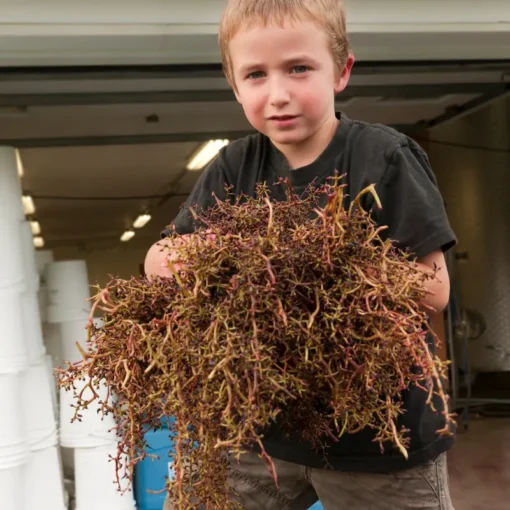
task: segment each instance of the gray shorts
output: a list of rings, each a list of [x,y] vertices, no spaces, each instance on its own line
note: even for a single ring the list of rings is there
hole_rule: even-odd
[[[442,454],[435,460],[410,469],[386,474],[354,473],[310,468],[279,460],[273,458],[277,471],[280,490],[276,488],[265,463],[256,454],[248,453],[242,456],[239,463],[233,461],[231,467],[230,482],[238,494],[240,502],[245,510],[306,510],[319,498],[325,510],[454,510],[449,492],[446,454]],[[167,500],[164,510],[171,510],[171,506]]]

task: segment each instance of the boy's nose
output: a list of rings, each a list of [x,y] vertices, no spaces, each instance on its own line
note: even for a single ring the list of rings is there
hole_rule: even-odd
[[[290,100],[290,95],[288,90],[281,81],[274,80],[270,85],[269,98],[270,105],[278,108],[283,106],[287,104]]]

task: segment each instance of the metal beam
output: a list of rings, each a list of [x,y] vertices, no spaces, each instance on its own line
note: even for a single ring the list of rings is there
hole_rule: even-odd
[[[206,77],[211,78],[224,77],[221,64],[217,63],[204,64],[128,65],[60,66],[3,67],[0,71],[0,81],[64,81],[135,79],[176,79],[201,78]],[[352,74],[391,74],[404,72],[408,74],[431,72],[437,73],[446,72],[510,71],[510,60],[501,60],[437,61],[422,60],[416,61],[357,61]]]
[[[0,107],[75,106],[121,104],[178,103],[211,102],[225,102],[234,101],[235,97],[232,90],[199,90],[122,92],[78,93],[48,94],[0,94]],[[347,88],[341,99],[346,99],[354,97],[395,97],[413,99],[438,97],[451,94],[496,94],[502,92],[507,85],[503,83],[451,83],[446,84],[416,85],[360,86],[352,86]]]
[[[222,139],[235,140],[254,133],[256,131],[227,131],[219,132],[211,132],[151,134],[144,134],[100,136],[64,137],[30,138],[14,138],[0,139],[0,146],[10,146],[21,149],[67,147],[103,146],[126,145],[165,144],[172,143],[203,142],[212,139]],[[401,132],[406,132],[416,131],[416,127],[411,125],[392,125],[392,127]]]
[[[446,110],[442,115],[424,122],[418,123],[414,129],[427,130],[436,127],[469,114],[510,93],[510,84],[504,84],[498,93],[492,94],[485,94],[461,105],[456,105],[446,109]]]
[[[221,64],[211,63],[213,64],[182,64],[160,65],[119,65],[77,66],[5,67],[0,70],[0,81],[49,81],[116,80],[121,79],[125,80],[134,79],[168,79],[211,78],[224,77]]]
[[[169,103],[219,102],[227,102],[235,100],[234,92],[227,90],[167,91],[121,92],[77,93],[25,94],[6,94],[0,95],[0,107],[71,106],[88,106],[95,105],[128,104]]]
[[[31,148],[77,147],[90,146],[131,145],[201,142],[216,138],[233,140],[254,133],[254,131],[228,131],[220,132],[210,132],[147,134],[98,136],[62,137],[58,137],[15,139],[11,138],[5,139],[0,139],[0,146],[11,146],[22,149]]]

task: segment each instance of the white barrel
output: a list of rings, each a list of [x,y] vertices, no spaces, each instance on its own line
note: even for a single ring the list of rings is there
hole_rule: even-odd
[[[60,388],[60,442],[61,446],[71,448],[91,447],[102,446],[110,443],[116,441],[117,437],[114,429],[116,424],[112,415],[103,416],[101,412],[99,402],[97,399],[89,405],[87,409],[80,412],[82,416],[81,421],[76,420],[72,421],[75,415],[76,400],[72,390],[67,391],[63,388]],[[106,386],[102,385],[95,389],[101,399],[105,399],[107,395]],[[82,398],[86,400],[92,397],[93,394],[90,388],[84,390]],[[78,393],[82,390],[87,383],[83,381],[77,381],[75,385]],[[113,400],[110,396],[110,402]]]
[[[24,213],[21,199],[22,195],[21,186],[17,169],[17,162],[15,149],[11,147],[0,147],[0,218],[21,222],[24,218]]]
[[[46,360],[44,357],[36,364],[31,366],[21,375],[23,395],[24,418],[26,435],[29,446],[32,451],[42,449],[56,445],[58,441],[57,436],[57,424],[55,419],[54,406],[52,398],[52,391],[48,374]]]
[[[23,221],[20,229],[23,255],[24,275],[26,288],[28,292],[38,291],[40,286],[40,277],[37,268],[35,256],[35,250],[33,242],[33,237],[30,222],[26,221]]]
[[[63,476],[59,453],[56,446],[52,446],[47,448],[33,452],[31,455],[25,468],[24,485],[24,492],[25,500],[23,508],[27,509],[48,510],[66,510],[64,491]]]
[[[76,448],[75,453],[75,478],[76,500],[76,510],[135,510],[136,506],[131,488],[123,493],[119,491],[116,482],[115,462],[109,460],[111,456],[116,458],[117,443],[96,448]],[[128,488],[127,480],[122,480],[122,488]]]
[[[0,374],[20,372],[28,366],[28,354],[24,336],[22,298],[20,292],[13,290],[11,291],[0,291]]]
[[[89,301],[90,293],[86,263],[84,260],[73,260],[69,261],[59,261],[46,264],[45,279],[48,290],[48,321],[53,323],[60,322],[67,322],[87,318],[90,312],[91,305]]]
[[[0,420],[0,470],[18,466],[24,464],[28,457],[29,452],[23,418],[24,418],[22,399],[21,376],[16,374],[7,374],[5,375],[0,375],[0,405],[2,416]]]
[[[29,507],[24,506],[24,494],[25,466],[20,465],[8,468],[4,468],[0,467],[0,498],[1,496],[0,508],[7,510],[21,510]],[[35,506],[34,508],[39,508],[39,506]]]
[[[45,353],[45,349],[42,334],[42,325],[39,310],[39,304],[37,299],[37,295],[35,291],[28,291],[23,293],[21,297],[22,305],[24,340],[27,348],[28,360],[29,364],[37,363]]]
[[[25,285],[23,255],[23,250],[21,236],[21,222],[7,217],[0,216],[0,291],[15,289],[16,290],[25,290]]]

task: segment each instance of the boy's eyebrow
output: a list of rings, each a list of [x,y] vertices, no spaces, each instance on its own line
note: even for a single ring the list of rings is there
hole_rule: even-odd
[[[301,54],[292,57],[286,60],[284,60],[284,64],[289,65],[296,64],[304,62],[315,62],[315,59],[310,55],[305,54]]]
[[[307,63],[311,63],[316,62],[312,56],[304,54],[299,54],[301,55],[296,55],[282,61],[283,65],[288,66],[299,64],[304,62]],[[248,64],[241,66],[239,70],[242,74],[253,72],[253,71],[262,69],[266,66],[262,63],[248,63]]]
[[[254,71],[258,70],[265,66],[262,65],[264,64],[258,64],[252,63],[254,64],[247,64],[240,67],[239,72],[242,74],[247,74]]]

